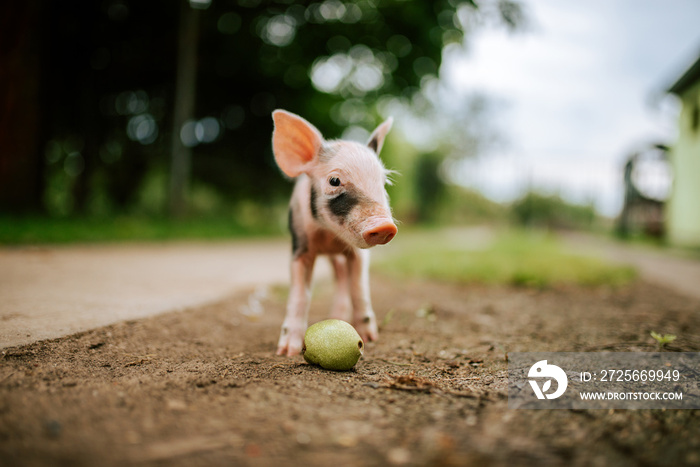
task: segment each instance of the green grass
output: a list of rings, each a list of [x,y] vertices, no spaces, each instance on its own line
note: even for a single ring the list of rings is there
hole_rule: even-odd
[[[569,284],[592,286],[603,285],[618,286],[627,284],[636,278],[636,270],[630,267],[613,265],[598,258],[576,254],[565,250],[552,234],[528,231],[514,231],[495,233],[487,240],[479,239],[479,248],[470,248],[474,241],[467,233],[461,240],[458,235],[443,236],[437,231],[416,233],[408,232],[399,247],[398,241],[395,254],[387,256],[375,266],[377,270],[397,277],[408,278],[425,278],[464,283],[506,284],[541,288]]]
[[[193,218],[178,220],[140,216],[122,216],[106,218],[62,218],[40,217],[0,217],[0,244],[9,245],[36,244],[59,244],[85,242],[192,240],[217,240],[255,236],[269,236],[282,234],[282,230],[278,219],[272,219],[267,223],[245,224],[240,222],[232,216]]]

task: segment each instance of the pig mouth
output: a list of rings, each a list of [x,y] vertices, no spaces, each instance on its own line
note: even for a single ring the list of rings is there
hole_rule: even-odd
[[[344,243],[351,247],[362,249],[367,249],[374,246],[366,242],[362,235],[362,230],[346,226],[346,228],[338,227],[333,228],[334,233],[337,238]]]

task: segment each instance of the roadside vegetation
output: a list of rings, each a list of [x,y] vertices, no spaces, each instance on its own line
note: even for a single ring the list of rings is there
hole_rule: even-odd
[[[376,270],[402,278],[427,278],[453,282],[515,285],[541,288],[560,285],[609,286],[615,287],[627,284],[636,278],[636,270],[632,267],[613,265],[599,258],[584,256],[568,250],[557,239],[556,234],[540,230],[513,229],[501,230],[455,230],[442,231],[423,230],[403,233],[403,239],[397,241],[395,253],[384,257],[376,266]]]
[[[0,217],[0,245],[26,245],[49,244],[88,243],[132,241],[206,240],[223,240],[237,238],[282,235],[285,227],[278,222],[263,221],[257,215],[242,218],[228,213],[228,215],[195,217],[184,219],[173,219],[162,217],[130,216],[104,217],[65,217],[57,218],[41,216],[7,217]]]

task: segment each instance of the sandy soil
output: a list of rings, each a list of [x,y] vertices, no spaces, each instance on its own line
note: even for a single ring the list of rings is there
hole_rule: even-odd
[[[286,296],[285,288],[272,288],[266,294],[250,289],[216,304],[108,326],[64,338],[4,349],[0,361],[0,465],[138,465],[477,465],[697,465],[700,461],[700,412],[691,410],[533,411],[506,408],[507,351],[653,351],[649,330],[679,335],[670,350],[700,351],[700,302],[643,282],[617,290],[577,288],[535,289],[401,282],[374,275],[373,296],[381,325],[381,341],[368,344],[364,357],[352,372],[328,372],[304,363],[302,359],[273,356]],[[310,320],[322,320],[330,307],[331,287],[323,282],[317,287]]]

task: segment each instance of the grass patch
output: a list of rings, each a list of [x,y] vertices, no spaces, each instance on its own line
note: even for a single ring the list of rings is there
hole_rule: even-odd
[[[397,277],[408,278],[426,278],[456,282],[467,282],[491,284],[504,284],[542,288],[551,286],[571,284],[590,286],[604,285],[617,286],[627,284],[637,277],[635,268],[610,264],[598,258],[576,254],[563,248],[554,235],[533,231],[511,231],[503,233],[493,233],[485,242],[483,231],[476,242],[467,231],[461,236],[454,232],[448,235],[434,232],[404,232],[405,238],[402,243],[397,242],[395,254],[386,257],[375,265],[377,270]]]
[[[195,218],[176,220],[136,216],[122,216],[106,218],[62,218],[40,217],[0,217],[0,244],[10,245],[33,244],[60,244],[82,242],[147,241],[180,240],[219,240],[255,236],[270,236],[282,234],[282,229],[275,218],[268,223],[245,224],[230,216]]]

